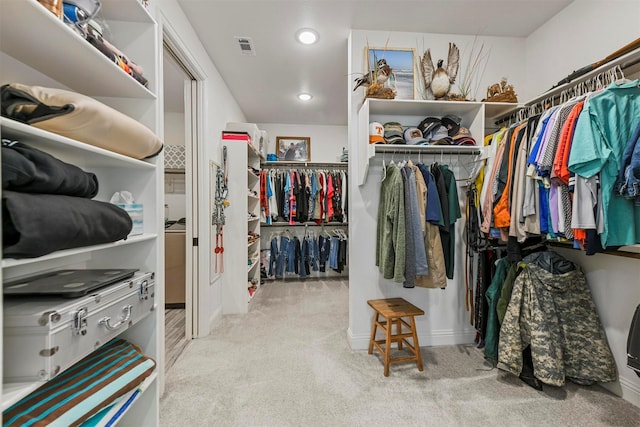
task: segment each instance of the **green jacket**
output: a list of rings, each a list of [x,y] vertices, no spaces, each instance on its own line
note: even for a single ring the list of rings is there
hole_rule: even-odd
[[[498,361],[498,341],[500,330],[500,323],[498,319],[497,306],[498,301],[510,264],[506,257],[498,260],[495,273],[491,283],[485,294],[488,304],[488,310],[485,337],[485,346],[484,353],[486,358],[494,361]]]
[[[400,284],[405,282],[404,270],[405,266],[405,223],[404,200],[404,189],[402,177],[399,169],[395,164],[391,164],[386,167],[386,175],[381,185],[376,238],[376,265],[385,279],[392,279]]]

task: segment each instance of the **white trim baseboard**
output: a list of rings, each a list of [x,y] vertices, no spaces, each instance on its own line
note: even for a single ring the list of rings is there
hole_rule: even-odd
[[[418,340],[421,347],[440,346],[450,345],[469,344],[474,342],[476,332],[473,330],[458,331],[450,330],[439,330],[428,333],[418,334]],[[353,335],[350,327],[347,331],[347,338],[352,350],[361,350],[368,349],[370,334],[365,334]]]
[[[636,406],[640,408],[640,386],[631,381],[621,376],[619,380],[622,391],[622,398]]]

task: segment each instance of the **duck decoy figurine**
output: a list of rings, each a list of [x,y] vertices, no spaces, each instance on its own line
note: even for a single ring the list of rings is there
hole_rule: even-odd
[[[427,91],[427,99],[437,99],[444,98],[449,92],[456,79],[459,66],[459,50],[454,43],[449,43],[449,48],[446,68],[442,68],[444,62],[441,58],[437,63],[437,68],[434,66],[431,58],[430,49],[427,49],[421,61],[421,65],[425,88]]]
[[[380,84],[384,84],[389,78],[392,73],[392,70],[384,58],[377,60],[377,65],[375,71],[370,71],[366,74],[361,77],[355,79],[354,81],[356,85],[353,90],[354,91],[361,86],[368,86],[374,81]]]

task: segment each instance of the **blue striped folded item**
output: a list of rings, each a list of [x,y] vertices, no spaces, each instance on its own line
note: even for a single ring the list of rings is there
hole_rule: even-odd
[[[138,347],[120,338],[116,338],[107,343],[74,365],[43,385],[3,412],[3,427],[18,426],[24,427],[35,426],[65,427],[78,425],[103,409],[122,396],[135,389],[155,370],[156,361],[144,355]]]

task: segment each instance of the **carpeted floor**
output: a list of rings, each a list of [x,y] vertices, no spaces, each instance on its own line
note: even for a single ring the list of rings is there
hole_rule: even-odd
[[[545,386],[544,391],[536,391],[516,378],[489,366],[484,362],[482,352],[471,345],[422,348],[425,371],[420,373],[413,362],[391,366],[391,375],[385,379],[379,356],[351,350],[346,339],[348,320],[348,282],[339,280],[301,282],[281,282],[265,284],[253,300],[249,314],[225,316],[218,328],[207,338],[194,340],[167,374],[165,394],[161,401],[160,421],[163,426],[509,426],[640,426],[640,409],[598,386],[584,387],[569,383],[563,388]]]

